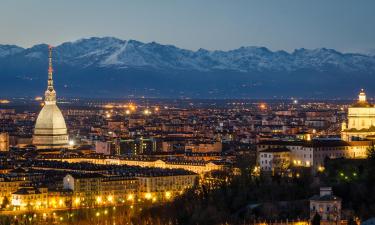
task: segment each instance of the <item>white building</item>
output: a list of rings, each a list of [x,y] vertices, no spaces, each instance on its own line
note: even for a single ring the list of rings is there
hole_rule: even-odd
[[[321,187],[320,190],[320,194],[312,197],[311,199],[310,197],[310,219],[314,219],[312,218],[317,214],[319,214],[321,218],[321,222],[328,222],[332,223],[333,222],[337,223],[340,222],[341,218],[341,200],[340,198],[333,195],[332,188],[330,187]]]
[[[271,149],[266,149],[259,152],[259,163],[261,171],[266,172],[270,172],[274,173],[277,172],[281,172],[285,170],[289,167],[290,163],[290,150],[286,148],[269,148]]]
[[[358,158],[367,158],[367,148],[373,144],[371,141],[356,141],[348,142],[340,140],[312,140],[310,141],[264,141],[257,144],[258,160],[260,167],[267,171],[270,170],[263,159],[263,168],[262,165],[262,160],[261,158],[265,151],[272,151],[272,149],[284,148],[290,150],[290,157],[289,161],[291,166],[296,167],[311,167],[314,171],[324,169],[324,160],[327,158],[335,159],[333,158],[349,158],[353,159]]]
[[[348,108],[348,117],[347,122],[342,122],[342,131],[341,135],[343,140],[348,141],[365,139],[369,136],[375,136],[375,106],[369,103],[366,98],[366,95],[363,89],[362,89],[359,95],[358,101],[354,104]]]

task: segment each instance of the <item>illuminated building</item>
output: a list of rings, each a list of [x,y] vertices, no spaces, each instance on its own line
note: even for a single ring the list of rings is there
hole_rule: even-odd
[[[156,151],[157,147],[157,143],[155,139],[151,138],[144,138],[140,137],[142,138],[128,139],[124,140],[120,140],[120,154],[125,155],[134,155],[147,154],[151,154]]]
[[[27,210],[46,208],[48,205],[48,189],[46,188],[24,187],[20,188],[16,191],[17,192],[12,193],[12,197],[11,204],[18,209],[29,209]]]
[[[8,151],[9,149],[9,134],[7,133],[0,133],[0,151]]]
[[[280,171],[280,172],[287,169],[289,167],[290,163],[290,150],[286,148],[269,148],[271,149],[267,149],[260,151],[259,156],[259,160],[260,168],[262,171],[266,171],[274,173]]]
[[[77,205],[72,196],[73,192],[69,190],[48,190],[48,208],[66,208],[80,206],[78,205]]]
[[[333,195],[332,188],[330,187],[321,187],[320,190],[320,194],[312,197],[311,199],[310,197],[310,219],[312,220],[315,215],[318,214],[320,215],[322,224],[336,224],[340,223],[341,215],[341,199]]]
[[[60,110],[56,104],[56,93],[54,89],[53,82],[52,54],[52,47],[49,47],[49,58],[48,81],[48,86],[45,92],[45,98],[44,105],[37,118],[34,131],[33,139],[33,143],[38,149],[42,149],[59,148],[68,147],[68,137],[67,130],[64,118]]]
[[[187,189],[192,188],[196,184],[198,176],[195,174],[185,174],[183,175],[157,176],[159,175],[153,176],[154,175],[138,177],[139,182],[139,186],[138,191],[140,192],[140,196],[144,196],[147,200],[148,195],[154,197],[159,198],[168,197],[163,195],[167,192],[172,195],[173,193],[178,194],[183,192]]]
[[[366,95],[363,89],[362,89],[359,95],[358,101],[352,105],[348,109],[348,117],[347,122],[342,122],[342,130],[341,135],[342,139],[346,141],[359,140],[365,139],[370,136],[375,136],[375,106],[369,103],[366,98]]]
[[[103,202],[107,204],[109,204],[124,203],[122,202],[133,200],[132,198],[134,198],[135,194],[139,191],[138,188],[138,179],[121,176],[105,176],[101,181],[101,192],[100,194],[103,198]]]
[[[12,193],[17,191],[19,188],[21,186],[27,183],[29,181],[24,177],[16,176],[2,175],[0,178],[0,202],[2,203],[6,197],[9,201],[11,201],[12,195]]]
[[[263,141],[257,144],[258,162],[261,166],[261,161],[266,158],[261,158],[264,151],[272,151],[272,149],[283,148],[287,148],[290,152],[290,165],[294,167],[312,167],[313,171],[317,171],[324,166],[324,160],[327,158],[335,159],[333,158],[349,158],[353,159],[360,158],[367,158],[367,148],[372,145],[372,141],[354,141],[348,142],[341,140],[313,140],[309,141]],[[266,165],[260,169],[266,170],[270,170],[270,168],[266,168],[265,169]]]
[[[97,200],[96,197],[100,195],[101,186],[100,184],[103,177],[103,175],[94,173],[84,174],[76,173],[78,174],[70,174],[66,175],[63,179],[63,188],[67,190],[71,190],[73,192],[73,196],[76,198],[80,199],[81,204],[91,205],[95,205]]]
[[[93,205],[112,204],[121,203],[127,199],[128,199],[129,195],[134,195],[135,192],[137,192],[138,182],[137,178],[131,178],[123,176],[105,176],[101,174],[84,174],[77,173],[66,175],[63,179],[63,185],[64,189],[72,191],[73,205]]]
[[[117,145],[112,141],[95,141],[95,152],[100,154],[107,155],[115,155],[117,152]]]
[[[191,188],[196,184],[198,175],[193,173],[181,171],[169,172],[144,174],[137,177],[132,177],[112,175],[105,175],[92,173],[88,174],[80,173],[68,174],[63,179],[63,188],[72,192],[71,199],[74,207],[96,205],[111,205],[122,204],[130,201],[134,201],[137,198],[156,201],[157,200],[168,200],[177,195],[182,193],[187,189]]]
[[[215,141],[217,142],[199,142],[187,143],[185,146],[185,151],[191,152],[194,153],[204,153],[217,152],[221,152],[222,150],[222,143],[219,141]]]
[[[114,157],[102,158],[92,157],[94,158],[86,157],[69,157],[65,158],[57,157],[59,158],[48,157],[44,157],[43,160],[48,160],[65,162],[74,163],[86,162],[95,164],[112,165],[122,165],[135,166],[156,168],[167,169],[182,169],[196,173],[202,175],[205,173],[216,170],[223,170],[228,167],[226,164],[217,162],[194,161],[174,160],[164,161],[159,159],[157,160],[151,160],[132,158],[124,158]]]

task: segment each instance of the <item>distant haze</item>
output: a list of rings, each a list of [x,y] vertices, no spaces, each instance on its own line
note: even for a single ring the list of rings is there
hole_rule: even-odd
[[[241,46],[264,46],[272,50],[291,50],[302,47],[311,49],[324,47],[337,49],[343,52],[367,52],[375,50],[375,1],[371,0],[352,1],[346,0],[316,0],[312,1],[298,0],[281,1],[277,0],[238,0],[234,1],[224,0],[191,0],[187,1],[169,0],[152,1],[140,0],[135,1],[115,0],[100,0],[80,1],[72,0],[56,1],[34,0],[30,1],[14,0],[3,0],[0,4],[0,27],[2,31],[0,37],[0,44],[16,44],[26,48],[38,43],[46,43],[57,45],[65,41],[94,36],[114,36],[127,40],[132,39],[148,42],[155,41],[164,44],[172,44],[183,48],[195,50],[200,48],[225,50],[237,48]]]

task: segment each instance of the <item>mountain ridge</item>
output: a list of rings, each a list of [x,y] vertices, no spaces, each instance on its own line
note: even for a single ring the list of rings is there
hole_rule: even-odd
[[[145,43],[135,40],[123,40],[112,37],[91,37],[63,43],[54,48],[54,64],[57,72],[56,83],[63,87],[62,94],[84,95],[91,92],[90,83],[97,91],[112,95],[147,95],[166,97],[179,95],[207,97],[234,97],[283,96],[297,95],[306,96],[336,96],[343,93],[338,90],[333,90],[323,80],[338,88],[351,88],[370,87],[369,83],[374,81],[375,69],[375,57],[369,54],[353,53],[344,53],[328,48],[307,49],[301,48],[289,53],[283,50],[272,51],[265,47],[249,46],[226,51],[201,49],[195,51],[179,48],[173,45],[165,45],[154,42]],[[4,95],[10,95],[11,88],[17,84],[24,88],[23,94],[35,94],[34,88],[41,89],[44,83],[48,53],[46,44],[39,44],[28,48],[24,48],[14,45],[0,45],[0,93]],[[123,87],[117,87],[119,82],[123,82]],[[267,93],[263,92],[265,88],[269,89]],[[156,90],[151,93],[145,90]],[[108,85],[116,88],[108,89]],[[100,84],[107,84],[102,88]],[[247,91],[245,87],[252,88]]]

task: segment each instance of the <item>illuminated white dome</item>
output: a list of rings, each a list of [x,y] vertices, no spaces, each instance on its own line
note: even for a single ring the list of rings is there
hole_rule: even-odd
[[[35,126],[33,139],[33,143],[38,149],[55,148],[63,148],[68,146],[68,137],[67,130],[64,118],[60,110],[56,104],[56,93],[53,87],[52,72],[52,65],[51,48],[50,46],[49,63],[49,68],[48,87],[45,93],[45,103],[37,118]]]
[[[46,103],[40,112],[36,121],[34,134],[41,134],[41,135],[45,134],[56,135],[67,134],[67,130],[64,118],[60,110],[57,106],[56,104],[47,105]]]

